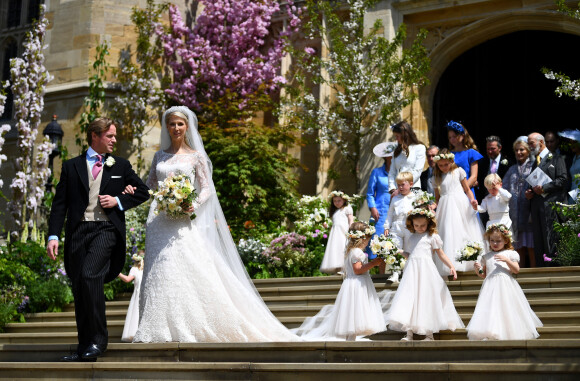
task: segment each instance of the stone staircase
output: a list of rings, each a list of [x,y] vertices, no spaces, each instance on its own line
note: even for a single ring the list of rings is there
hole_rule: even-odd
[[[353,342],[266,343],[236,344],[182,343],[144,344],[121,343],[120,339],[130,294],[106,304],[110,338],[109,350],[97,363],[58,363],[59,358],[75,349],[76,337],[74,313],[71,305],[62,313],[28,314],[26,323],[10,323],[0,338],[0,379],[112,379],[279,380],[331,380],[373,379],[385,375],[408,379],[426,376],[430,380],[468,379],[473,380],[496,378],[513,380],[526,379],[580,380],[580,267],[560,268],[524,269],[516,276],[532,307],[544,324],[538,340],[471,342],[467,340],[465,330],[439,332],[434,342],[400,342],[401,333],[388,331],[371,336],[371,341]],[[314,315],[323,305],[333,303],[342,281],[338,276],[257,280],[255,284],[273,313],[288,327],[296,327],[308,316]],[[482,281],[474,273],[461,273],[457,281],[448,282],[456,308],[465,323],[471,318]],[[396,288],[385,284],[386,276],[373,276],[378,291]]]

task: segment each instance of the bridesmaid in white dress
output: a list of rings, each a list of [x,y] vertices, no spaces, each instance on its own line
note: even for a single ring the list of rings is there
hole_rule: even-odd
[[[442,330],[453,330],[464,327],[463,323],[456,311],[449,291],[446,284],[439,274],[432,259],[433,251],[450,269],[448,274],[457,280],[457,274],[451,262],[444,252],[442,240],[437,233],[434,212],[418,208],[410,211],[407,220],[407,228],[403,235],[403,255],[408,258],[404,270],[404,275],[393,299],[392,303],[385,316],[389,329],[406,332],[406,336],[401,339],[405,341],[413,341],[413,334],[426,335],[425,340],[433,340],[433,333]]]
[[[136,254],[132,256],[133,264],[128,276],[121,273],[118,277],[124,282],[128,283],[133,281],[134,289],[128,309],[125,321],[124,328],[121,339],[124,342],[132,342],[135,334],[138,328],[139,318],[139,303],[141,282],[143,273],[144,259],[143,255],[145,251],[141,250]]]
[[[342,271],[345,261],[345,254],[347,239],[346,235],[349,227],[354,220],[352,207],[348,204],[349,196],[340,191],[334,191],[330,193],[331,203],[329,210],[329,214],[332,219],[332,226],[327,243],[327,245],[320,269],[322,273],[334,274]]]
[[[167,110],[162,118],[161,149],[155,154],[147,183],[154,190],[159,182],[173,175],[184,174],[193,179],[198,195],[192,206],[183,211],[189,213],[195,212],[197,217],[193,220],[186,214],[179,218],[171,218],[163,212],[156,212],[157,201],[153,200],[147,222],[146,243],[147,260],[145,264],[140,301],[140,323],[133,342],[252,342],[297,341],[297,337],[288,331],[272,314],[259,295],[247,273],[237,251],[221,209],[211,177],[211,164],[197,130],[197,117],[187,107],[177,106]]]
[[[476,212],[478,205],[471,190],[467,184],[465,171],[454,163],[454,154],[443,148],[434,159],[436,163],[432,179],[437,205],[436,219],[439,233],[443,241],[443,249],[450,259],[457,271],[468,271],[473,269],[473,261],[458,262],[456,258],[458,251],[469,241],[476,241],[483,244],[483,226]],[[436,258],[434,259],[440,274],[446,277],[449,273],[449,268]]]
[[[486,234],[491,251],[481,257],[480,262],[475,265],[477,275],[485,279],[482,286],[472,318],[467,327],[467,335],[470,340],[524,340],[539,338],[537,327],[544,326],[531,308],[521,288],[512,275],[519,273],[519,255],[513,248],[511,241],[511,232],[505,225],[499,224],[489,225]],[[478,269],[483,267],[483,273],[479,274]]]
[[[372,268],[378,266],[384,261],[379,256],[369,262],[367,257],[363,250],[368,244],[375,229],[362,222],[354,222],[350,228],[346,259],[344,265],[346,275],[334,304],[324,306],[318,314],[313,317],[306,318],[303,324],[299,328],[292,330],[303,339],[315,341],[324,340],[346,340],[353,341],[361,337],[386,330],[382,307],[368,271]]]

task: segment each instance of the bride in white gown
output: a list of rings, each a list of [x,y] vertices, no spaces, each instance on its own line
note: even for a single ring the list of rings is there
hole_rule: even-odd
[[[155,213],[156,201],[152,203],[147,222],[146,245],[147,258],[142,281],[140,305],[140,323],[133,342],[244,342],[297,341],[297,337],[291,333],[275,318],[262,300],[245,270],[228,229],[211,177],[211,163],[205,151],[197,129],[197,117],[187,107],[177,106],[167,110],[163,116],[160,151],[155,153],[147,184],[152,189],[157,189],[158,182],[172,175],[185,174],[194,179],[198,198],[188,212],[195,212],[197,216],[193,221],[186,215],[181,218],[170,218],[163,212]]]

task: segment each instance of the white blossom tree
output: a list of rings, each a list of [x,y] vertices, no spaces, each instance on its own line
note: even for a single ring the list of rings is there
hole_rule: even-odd
[[[564,95],[574,98],[576,100],[580,99],[580,79],[572,79],[567,75],[563,73],[557,73],[544,67],[542,70],[546,78],[557,81],[561,84],[554,92],[560,97]],[[577,8],[579,9],[573,10],[567,6],[564,0],[558,0],[557,3],[559,11],[566,14],[571,17],[580,20],[580,1]]]
[[[17,146],[20,154],[15,161],[17,172],[10,186],[13,193],[9,208],[19,229],[23,229],[27,226],[32,226],[33,219],[37,216],[38,208],[44,196],[45,185],[50,175],[48,164],[49,155],[54,146],[47,137],[34,149],[42,112],[44,107],[44,96],[47,84],[52,78],[44,66],[43,44],[48,21],[45,17],[45,6],[41,5],[38,21],[34,23],[32,28],[26,35],[24,45],[25,49],[22,58],[15,58],[10,61],[11,68],[12,90],[14,102],[16,126],[18,133]]]
[[[7,160],[7,155],[1,154],[3,146],[5,142],[4,135],[7,132],[11,129],[10,125],[6,124],[0,126],[0,169],[3,162]],[[9,86],[9,82],[7,81],[0,84],[0,116],[4,115],[6,101],[7,99],[6,93],[4,89]],[[3,181],[0,177],[0,194],[2,194],[1,189],[3,186]]]
[[[375,0],[318,1],[306,0],[307,18],[304,33],[308,39],[321,42],[323,52],[317,52],[311,47],[293,53],[294,71],[287,87],[282,115],[285,121],[298,127],[308,134],[316,134],[318,141],[327,142],[338,149],[346,159],[359,187],[358,166],[363,138],[382,130],[400,119],[401,110],[417,97],[417,89],[427,82],[426,74],[430,67],[426,51],[422,44],[427,32],[421,31],[409,49],[401,48],[407,35],[404,25],[399,28],[394,38],[390,41],[382,35],[383,24],[378,19],[369,31],[365,31],[364,18],[366,11],[376,4]],[[313,90],[313,84],[331,90],[319,98]]]

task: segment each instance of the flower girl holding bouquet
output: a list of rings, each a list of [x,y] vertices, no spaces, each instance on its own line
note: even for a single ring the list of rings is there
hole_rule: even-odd
[[[354,219],[353,214],[353,210],[349,203],[350,197],[341,191],[334,191],[329,194],[330,202],[329,215],[332,219],[332,227],[329,236],[324,256],[321,264],[320,271],[325,273],[334,274],[341,271],[344,265],[345,253],[345,249],[347,241],[347,232]]]
[[[540,320],[532,310],[521,288],[512,275],[519,273],[519,254],[513,250],[511,239],[511,231],[504,224],[492,224],[487,229],[485,236],[489,243],[491,251],[483,255],[479,262],[475,264],[479,276],[485,279],[482,286],[472,318],[467,327],[467,335],[470,340],[519,340],[536,339],[539,335],[536,328],[543,326]]]
[[[443,244],[443,250],[450,255],[454,268],[458,271],[464,271],[473,270],[473,261],[461,263],[455,260],[454,256],[464,245],[467,240],[483,242],[483,227],[476,212],[478,206],[477,201],[467,183],[465,171],[454,163],[454,154],[443,148],[434,158],[436,164],[432,179],[437,205],[436,219]],[[449,274],[449,267],[434,257],[440,275],[445,276]]]
[[[385,317],[389,329],[406,332],[406,336],[401,339],[405,341],[413,341],[413,333],[427,336],[424,340],[433,340],[433,333],[442,330],[453,330],[465,326],[456,311],[449,291],[446,284],[439,274],[432,259],[432,253],[435,252],[443,263],[450,268],[450,274],[456,279],[457,275],[452,263],[443,250],[443,244],[437,232],[435,216],[432,211],[421,208],[417,208],[410,211],[407,218],[407,231],[403,237],[403,254],[407,259],[403,277]]]
[[[292,330],[295,334],[306,340],[339,339],[352,341],[359,337],[384,331],[386,326],[381,305],[372,280],[369,274],[369,270],[381,264],[384,259],[377,257],[368,263],[367,255],[363,251],[367,246],[371,237],[375,232],[375,228],[362,222],[353,222],[348,233],[348,243],[346,247],[346,257],[344,265],[345,277],[334,304],[325,306],[316,316],[307,318],[299,328]]]

